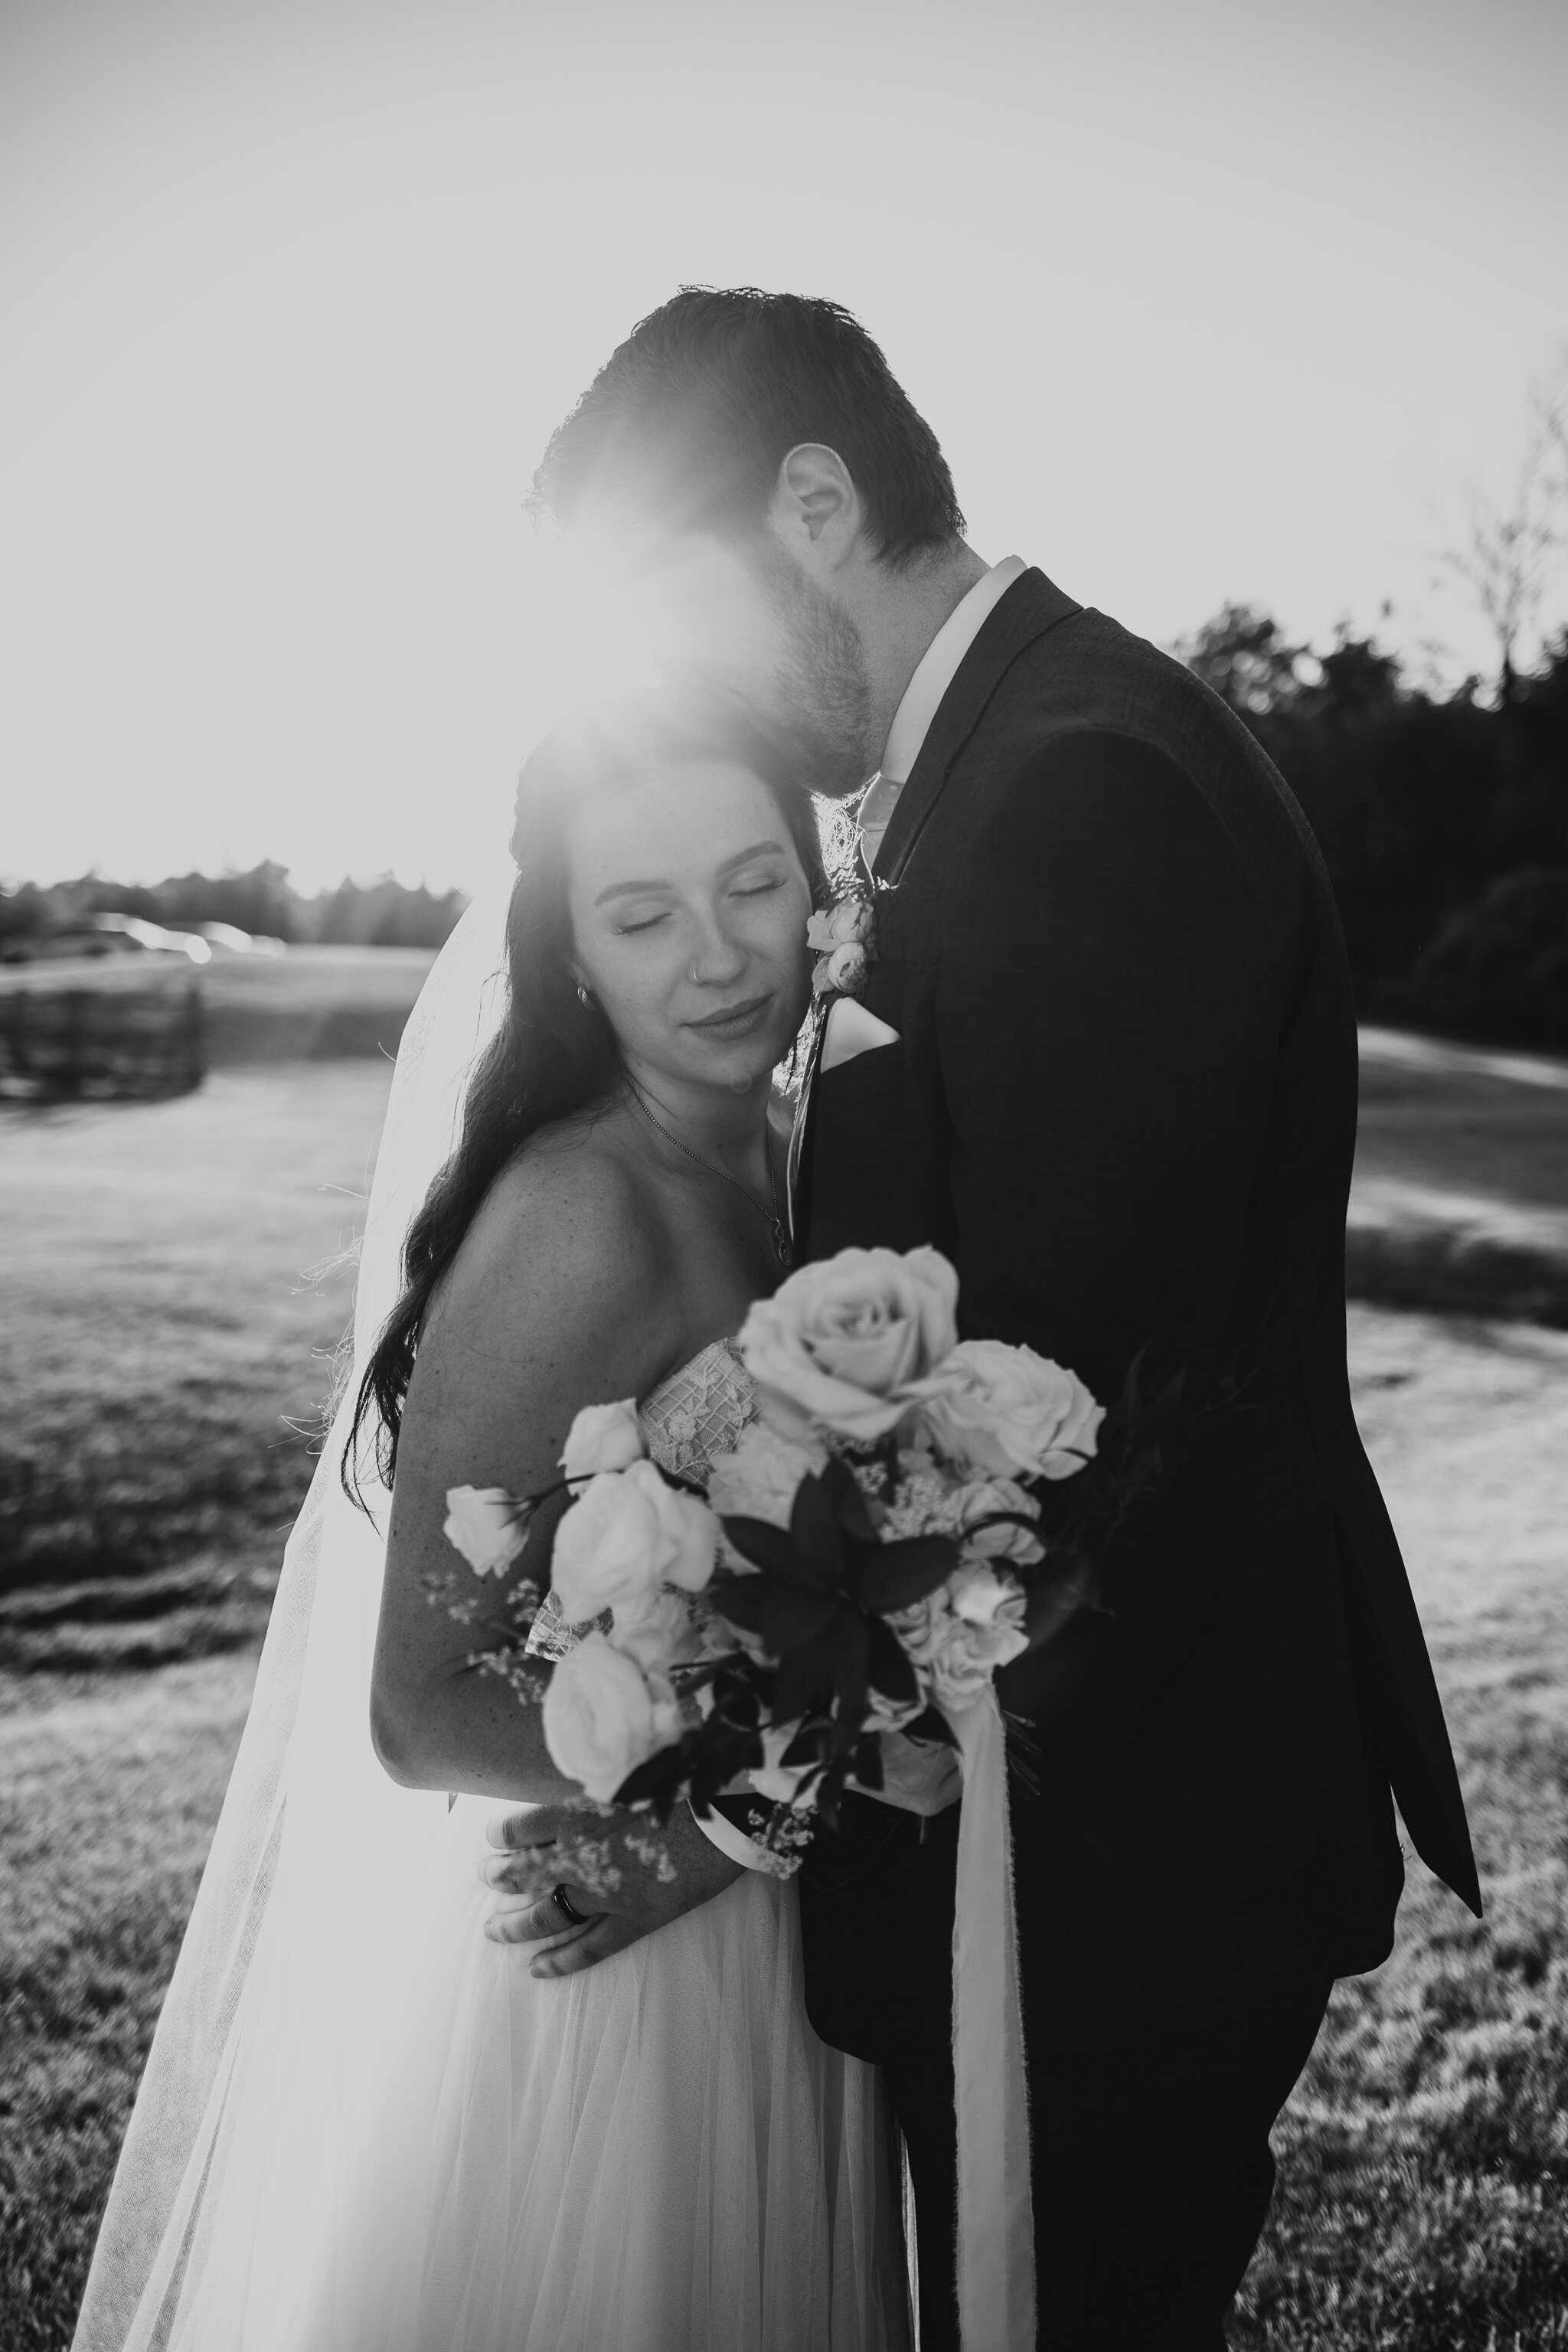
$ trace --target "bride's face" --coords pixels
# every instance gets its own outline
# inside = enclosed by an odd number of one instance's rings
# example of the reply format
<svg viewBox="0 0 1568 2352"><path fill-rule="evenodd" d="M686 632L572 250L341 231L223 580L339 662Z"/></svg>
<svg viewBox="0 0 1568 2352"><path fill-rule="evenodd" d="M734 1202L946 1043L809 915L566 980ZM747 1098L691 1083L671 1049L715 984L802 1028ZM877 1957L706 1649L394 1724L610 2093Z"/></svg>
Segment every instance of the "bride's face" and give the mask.
<svg viewBox="0 0 1568 2352"><path fill-rule="evenodd" d="M801 1025L810 998L809 886L779 806L760 779L742 766L718 761L661 770L628 790L604 793L577 813L567 834L570 909L577 979L598 999L633 1073L734 1090L750 1087L776 1066Z"/></svg>

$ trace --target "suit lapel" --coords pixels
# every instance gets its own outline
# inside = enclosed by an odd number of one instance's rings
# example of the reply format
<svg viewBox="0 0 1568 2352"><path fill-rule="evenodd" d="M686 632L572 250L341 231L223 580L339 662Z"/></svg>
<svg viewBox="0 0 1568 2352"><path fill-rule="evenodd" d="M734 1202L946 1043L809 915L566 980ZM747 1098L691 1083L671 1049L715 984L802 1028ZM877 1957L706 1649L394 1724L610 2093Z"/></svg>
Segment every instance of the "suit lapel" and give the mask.
<svg viewBox="0 0 1568 2352"><path fill-rule="evenodd" d="M920 833L942 793L952 762L973 730L1006 670L1028 645L1084 608L1060 590L1037 568L1030 567L1007 589L985 621L963 660L933 719L914 765L895 806L876 860L873 880L882 887L895 887L900 879Z"/></svg>
<svg viewBox="0 0 1568 2352"><path fill-rule="evenodd" d="M786 1162L786 1201L793 1264L802 1262L806 1206L802 1181L805 1148L812 1100L826 1034L827 1004L820 999L813 1007L811 1034L807 1045L805 1064L798 1092Z"/></svg>
<svg viewBox="0 0 1568 2352"><path fill-rule="evenodd" d="M1084 608L1054 585L1037 568L1029 568L1004 593L967 652L935 715L882 840L871 877L874 887L890 887L900 878L922 826L940 796L951 767L1010 665L1029 644ZM814 1096L826 1030L826 1005L816 1006L788 1153L786 1184L792 1241L796 1263L804 1256L809 1217L809 1188L804 1181Z"/></svg>

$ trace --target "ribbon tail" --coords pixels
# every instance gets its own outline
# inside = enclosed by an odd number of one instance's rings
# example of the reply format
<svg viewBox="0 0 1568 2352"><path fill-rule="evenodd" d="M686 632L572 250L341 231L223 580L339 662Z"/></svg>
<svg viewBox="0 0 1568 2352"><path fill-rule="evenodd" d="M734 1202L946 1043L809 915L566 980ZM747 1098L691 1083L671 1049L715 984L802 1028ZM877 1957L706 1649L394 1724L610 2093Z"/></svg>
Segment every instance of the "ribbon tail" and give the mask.
<svg viewBox="0 0 1568 2352"><path fill-rule="evenodd" d="M963 1773L953 1940L953 2048L958 2145L957 2273L963 2352L1035 2352L1037 2320L1028 2107L1006 1783L1005 1731L994 1693L989 1689L972 1706L949 1713Z"/></svg>
<svg viewBox="0 0 1568 2352"><path fill-rule="evenodd" d="M785 1182L787 1230L792 1253L798 1259L802 1252L804 1227L803 1177L805 1142L826 1025L826 1007L821 1000L814 1002L811 1018L812 1025L787 1151Z"/></svg>

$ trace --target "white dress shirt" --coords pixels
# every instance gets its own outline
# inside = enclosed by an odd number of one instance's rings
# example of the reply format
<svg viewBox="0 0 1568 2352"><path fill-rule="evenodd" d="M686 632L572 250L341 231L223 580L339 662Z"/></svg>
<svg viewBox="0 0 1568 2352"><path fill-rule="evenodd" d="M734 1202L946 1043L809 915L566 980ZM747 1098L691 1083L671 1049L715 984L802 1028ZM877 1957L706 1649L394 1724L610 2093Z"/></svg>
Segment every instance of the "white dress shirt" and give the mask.
<svg viewBox="0 0 1568 2352"><path fill-rule="evenodd" d="M1005 591L1027 569L1024 559L1015 554L989 569L966 593L934 636L912 675L891 723L878 775L870 782L860 807L857 838L867 867L873 866L899 796L912 770L937 710L980 629Z"/></svg>

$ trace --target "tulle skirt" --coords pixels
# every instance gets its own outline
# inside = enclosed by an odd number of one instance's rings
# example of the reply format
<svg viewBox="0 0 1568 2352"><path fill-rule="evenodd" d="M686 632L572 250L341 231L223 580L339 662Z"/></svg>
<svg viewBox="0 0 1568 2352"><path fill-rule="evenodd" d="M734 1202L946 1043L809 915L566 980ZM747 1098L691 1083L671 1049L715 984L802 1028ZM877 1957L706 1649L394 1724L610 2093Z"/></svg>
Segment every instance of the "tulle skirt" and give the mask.
<svg viewBox="0 0 1568 2352"><path fill-rule="evenodd" d="M479 1931L487 1895L477 1870L493 1803L465 1799L435 1828L427 1811L420 1911L402 1923L414 1941L384 1979L368 1948L352 2038L365 2053L349 2113L324 2113L311 2146L286 2128L258 2142L254 2172L236 2147L196 2275L187 2281L171 2345L202 2352L902 2352L909 2340L898 2179L890 2126L874 2070L820 2044L805 2018L795 1889L749 1872L718 1897L584 1975L540 1984L529 1975L527 1950L490 1945ZM325 2076L342 2078L342 2049L321 2052ZM266 2152L293 2145L294 2163L280 2168ZM244 2036L263 2065L267 2033Z"/></svg>
<svg viewBox="0 0 1568 2352"><path fill-rule="evenodd" d="M907 2340L900 2221L888 2127L872 2073L816 2042L804 2014L794 1890L748 1874L718 1898L581 1978L535 1984L524 1952L485 1942L478 1865L491 1804L396 1788L376 1761L369 1734L371 1679L384 1567L383 1496L367 1517L342 1494L338 1475L358 1381L399 1290L405 1231L457 1136L468 1072L501 1020L509 876L468 912L439 959L403 1038L365 1233L356 1309L355 1370L289 1544L241 1749L117 2169L79 2321L74 2352L902 2352Z"/></svg>

